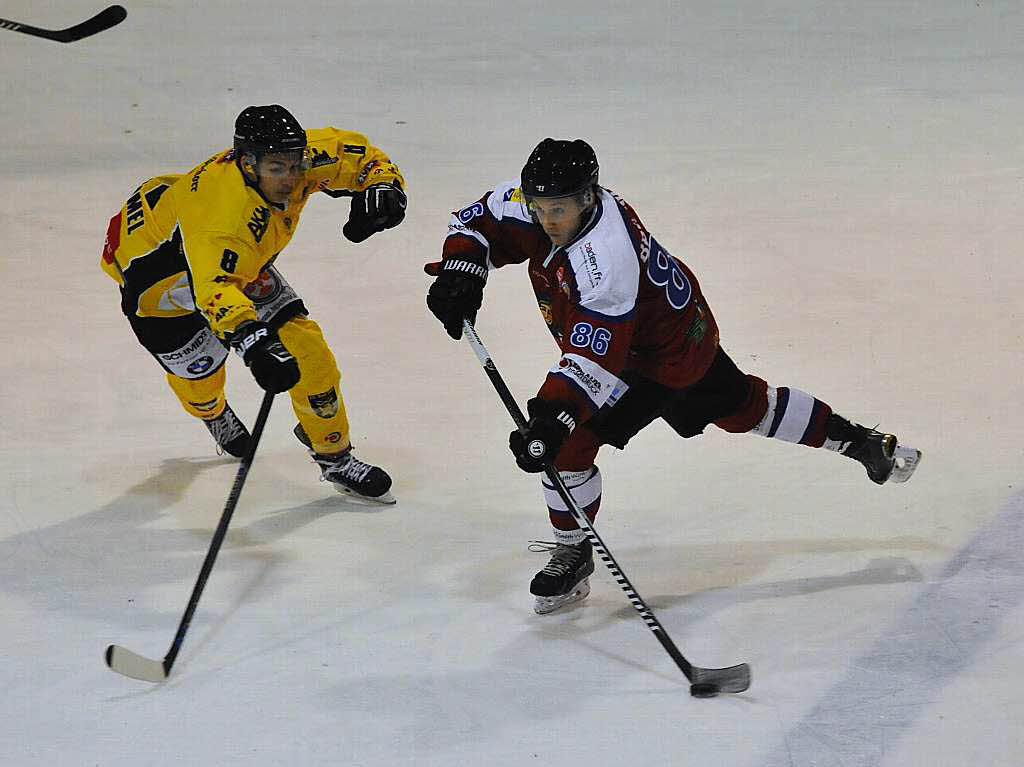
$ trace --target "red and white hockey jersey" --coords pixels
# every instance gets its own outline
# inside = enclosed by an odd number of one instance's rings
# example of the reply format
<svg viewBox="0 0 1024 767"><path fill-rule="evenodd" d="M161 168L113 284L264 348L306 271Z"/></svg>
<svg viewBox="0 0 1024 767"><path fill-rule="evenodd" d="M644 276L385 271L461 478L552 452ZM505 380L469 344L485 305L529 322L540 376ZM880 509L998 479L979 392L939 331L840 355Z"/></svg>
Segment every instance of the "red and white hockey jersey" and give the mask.
<svg viewBox="0 0 1024 767"><path fill-rule="evenodd" d="M542 315L563 353L558 363L549 371L538 397L568 406L582 423L603 406L612 404L624 393L623 372L628 370L672 388L682 388L696 383L708 369L718 347L718 327L692 271L672 255L648 232L631 206L608 189L601 189L598 202L588 222L570 244L555 249L540 225L532 221L516 182L504 184L453 215L443 250L444 259L457 258L486 264L488 269L528 261L528 271Z"/></svg>

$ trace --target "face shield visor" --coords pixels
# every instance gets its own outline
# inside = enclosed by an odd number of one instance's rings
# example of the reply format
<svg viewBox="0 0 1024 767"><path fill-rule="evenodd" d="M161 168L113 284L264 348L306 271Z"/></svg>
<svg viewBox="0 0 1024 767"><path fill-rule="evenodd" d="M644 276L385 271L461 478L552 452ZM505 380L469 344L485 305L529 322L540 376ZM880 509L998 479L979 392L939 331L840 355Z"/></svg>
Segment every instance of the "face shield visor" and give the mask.
<svg viewBox="0 0 1024 767"><path fill-rule="evenodd" d="M298 149L281 152L266 153L259 156L252 152L248 152L242 155L241 162L244 168L254 176L258 175L278 179L296 173L305 173L310 170L312 163L310 149L307 147L303 149Z"/></svg>
<svg viewBox="0 0 1024 767"><path fill-rule="evenodd" d="M574 215L582 217L594 204L596 199L592 185L577 192L556 197L543 196L521 192L523 209L535 223L541 223L540 218L546 214L557 215L561 217Z"/></svg>

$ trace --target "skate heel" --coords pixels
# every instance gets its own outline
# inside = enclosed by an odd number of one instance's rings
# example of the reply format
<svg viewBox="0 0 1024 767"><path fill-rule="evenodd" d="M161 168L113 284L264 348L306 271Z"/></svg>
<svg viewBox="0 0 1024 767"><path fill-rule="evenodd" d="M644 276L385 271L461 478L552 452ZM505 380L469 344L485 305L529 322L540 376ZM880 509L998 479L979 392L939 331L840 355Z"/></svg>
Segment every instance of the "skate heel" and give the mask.
<svg viewBox="0 0 1024 767"><path fill-rule="evenodd" d="M917 467L921 459L922 455L920 450L906 446L898 445L893 454L895 460L892 472L889 478L891 482L902 483L910 479Z"/></svg>

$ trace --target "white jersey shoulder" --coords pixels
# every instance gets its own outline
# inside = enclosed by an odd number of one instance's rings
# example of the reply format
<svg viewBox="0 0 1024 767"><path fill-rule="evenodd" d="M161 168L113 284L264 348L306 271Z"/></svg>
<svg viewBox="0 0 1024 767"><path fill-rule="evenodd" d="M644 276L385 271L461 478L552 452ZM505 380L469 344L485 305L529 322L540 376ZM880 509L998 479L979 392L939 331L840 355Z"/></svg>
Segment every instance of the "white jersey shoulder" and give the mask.
<svg viewBox="0 0 1024 767"><path fill-rule="evenodd" d="M568 248L567 255L574 271L581 304L585 309L610 317L620 317L633 311L637 299L640 272L638 256L617 204L612 196L605 190L601 190L600 203L596 222Z"/></svg>
<svg viewBox="0 0 1024 767"><path fill-rule="evenodd" d="M487 199L488 208L494 217L499 221L510 218L529 223L533 223L519 189L519 183L515 181L510 181L497 186Z"/></svg>

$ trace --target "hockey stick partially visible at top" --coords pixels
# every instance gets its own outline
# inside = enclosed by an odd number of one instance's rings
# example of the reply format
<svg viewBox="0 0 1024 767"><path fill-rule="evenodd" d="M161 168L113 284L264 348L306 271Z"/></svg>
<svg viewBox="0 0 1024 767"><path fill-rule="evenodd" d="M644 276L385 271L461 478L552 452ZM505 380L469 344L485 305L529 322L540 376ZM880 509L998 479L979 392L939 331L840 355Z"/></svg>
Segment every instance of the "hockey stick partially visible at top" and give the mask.
<svg viewBox="0 0 1024 767"><path fill-rule="evenodd" d="M202 593L228 529L229 524L251 466L275 396L273 392L266 392L255 422L248 447L240 465L221 518L212 539L188 604L171 645L162 661L149 659L118 645L109 645L105 652L105 660L111 669L126 676L154 683L165 681L179 652Z"/></svg>
<svg viewBox="0 0 1024 767"><path fill-rule="evenodd" d="M119 5L112 5L85 21L71 27L59 30L53 30L41 28L6 19L0 18L0 29L18 32L63 43L70 43L97 34L118 24L126 18L127 12L125 8Z"/></svg>
<svg viewBox="0 0 1024 767"><path fill-rule="evenodd" d="M570 493L551 459L545 462L545 474L598 554L643 620L691 684L691 694L697 697L711 697L719 693L739 693L749 688L751 678L749 665L745 663L730 667L710 669L693 666L681 653L651 610L633 587L587 517ZM526 428L527 420L494 364L473 326L468 320L463 320L464 336L474 351L496 391L520 431Z"/></svg>

